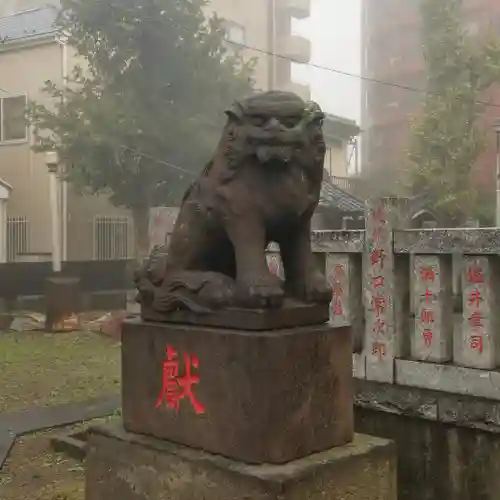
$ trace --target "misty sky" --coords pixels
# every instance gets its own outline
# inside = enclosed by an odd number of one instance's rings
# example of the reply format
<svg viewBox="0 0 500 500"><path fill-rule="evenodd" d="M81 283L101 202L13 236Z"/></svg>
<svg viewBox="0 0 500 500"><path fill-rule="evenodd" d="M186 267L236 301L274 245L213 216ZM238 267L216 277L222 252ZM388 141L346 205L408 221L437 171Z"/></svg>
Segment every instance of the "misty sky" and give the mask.
<svg viewBox="0 0 500 500"><path fill-rule="evenodd" d="M361 71L360 62L360 42L361 0L311 0L311 17L305 20L295 22L294 31L310 39L313 45L312 63L359 75ZM313 67L299 67L295 66L293 75L295 81L302 82L308 82L311 86L313 99L318 101L324 110L331 113L360 121L360 80Z"/></svg>

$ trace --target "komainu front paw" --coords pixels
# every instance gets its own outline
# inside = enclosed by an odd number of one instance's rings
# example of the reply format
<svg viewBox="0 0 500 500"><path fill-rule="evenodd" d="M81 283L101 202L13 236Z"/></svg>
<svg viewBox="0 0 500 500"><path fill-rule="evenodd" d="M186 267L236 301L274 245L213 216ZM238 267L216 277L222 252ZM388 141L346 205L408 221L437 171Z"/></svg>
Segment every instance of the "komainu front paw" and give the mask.
<svg viewBox="0 0 500 500"><path fill-rule="evenodd" d="M245 280L238 283L237 304L241 307L256 309L272 309L282 307L284 300L283 284L281 279L269 273L268 275L260 276L254 279Z"/></svg>

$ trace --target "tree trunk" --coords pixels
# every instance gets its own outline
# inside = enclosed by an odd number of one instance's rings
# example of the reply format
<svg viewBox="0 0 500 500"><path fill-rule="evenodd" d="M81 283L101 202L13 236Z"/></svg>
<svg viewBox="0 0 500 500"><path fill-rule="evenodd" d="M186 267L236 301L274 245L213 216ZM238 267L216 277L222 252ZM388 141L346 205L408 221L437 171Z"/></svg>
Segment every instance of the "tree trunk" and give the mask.
<svg viewBox="0 0 500 500"><path fill-rule="evenodd" d="M137 261L140 265L148 257L149 251L149 228L150 208L141 206L132 209L132 217L133 215L135 238L134 242L135 256Z"/></svg>

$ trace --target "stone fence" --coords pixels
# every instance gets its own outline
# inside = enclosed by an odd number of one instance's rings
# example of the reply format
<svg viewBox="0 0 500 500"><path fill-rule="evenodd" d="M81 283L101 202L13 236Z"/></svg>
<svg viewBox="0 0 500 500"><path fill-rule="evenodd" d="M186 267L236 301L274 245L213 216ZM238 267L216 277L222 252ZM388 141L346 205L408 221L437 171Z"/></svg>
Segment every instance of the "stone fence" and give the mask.
<svg viewBox="0 0 500 500"><path fill-rule="evenodd" d="M404 199L387 198L366 202L366 229L361 231L314 231L312 241L313 249L333 288L331 307L331 320L336 326L352 325L355 339L354 376L359 379L500 400L500 332L497 327L500 316L496 307L500 282L500 229L405 229L408 220ZM275 273L284 275L277 247L271 245L268 250L268 263ZM462 286L455 287L461 295L462 308L456 308L453 281L458 272Z"/></svg>

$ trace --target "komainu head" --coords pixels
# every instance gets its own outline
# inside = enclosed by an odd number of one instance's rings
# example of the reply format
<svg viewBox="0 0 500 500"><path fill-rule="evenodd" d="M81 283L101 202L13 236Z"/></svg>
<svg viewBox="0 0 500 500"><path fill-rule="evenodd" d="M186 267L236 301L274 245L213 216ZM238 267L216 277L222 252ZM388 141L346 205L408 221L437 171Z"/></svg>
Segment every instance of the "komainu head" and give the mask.
<svg viewBox="0 0 500 500"><path fill-rule="evenodd" d="M279 167L297 161L301 163L314 161L322 164L325 152L325 146L322 128L324 114L316 102L306 102L293 93L278 91L269 91L250 96L235 103L226 112L228 119L226 130L232 162L238 162L252 157L262 164Z"/></svg>

